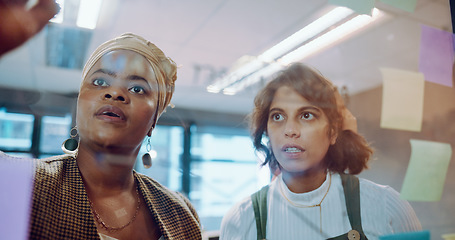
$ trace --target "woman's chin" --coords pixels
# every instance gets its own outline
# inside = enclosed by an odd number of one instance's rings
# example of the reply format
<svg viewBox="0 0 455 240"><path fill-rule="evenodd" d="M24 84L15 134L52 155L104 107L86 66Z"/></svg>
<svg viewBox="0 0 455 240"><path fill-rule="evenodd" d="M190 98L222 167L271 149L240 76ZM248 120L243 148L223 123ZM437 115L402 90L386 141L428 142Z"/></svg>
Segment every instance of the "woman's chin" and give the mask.
<svg viewBox="0 0 455 240"><path fill-rule="evenodd" d="M293 164L282 164L281 167L281 172L286 172L290 174L303 174L308 173L319 172L319 171L323 172L326 170L317 165L312 165L302 166L300 163L299 165Z"/></svg>

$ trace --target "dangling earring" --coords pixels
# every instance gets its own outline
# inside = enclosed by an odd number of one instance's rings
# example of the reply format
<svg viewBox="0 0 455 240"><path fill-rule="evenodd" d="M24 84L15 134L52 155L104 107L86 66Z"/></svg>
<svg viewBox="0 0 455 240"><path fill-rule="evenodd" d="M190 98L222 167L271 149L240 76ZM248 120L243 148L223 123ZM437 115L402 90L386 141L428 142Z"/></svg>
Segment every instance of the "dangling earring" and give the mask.
<svg viewBox="0 0 455 240"><path fill-rule="evenodd" d="M146 148L146 153L142 156L142 160L144 167L144 168L148 169L148 168L152 167L152 157L149 152L151 151L152 146L150 140L151 142L151 137L148 137Z"/></svg>
<svg viewBox="0 0 455 240"><path fill-rule="evenodd" d="M70 131L70 138L64 141L61 148L62 148L63 152L67 154L73 154L77 153L78 143L78 141L74 138L76 138L78 134L77 130L77 126L74 126Z"/></svg>

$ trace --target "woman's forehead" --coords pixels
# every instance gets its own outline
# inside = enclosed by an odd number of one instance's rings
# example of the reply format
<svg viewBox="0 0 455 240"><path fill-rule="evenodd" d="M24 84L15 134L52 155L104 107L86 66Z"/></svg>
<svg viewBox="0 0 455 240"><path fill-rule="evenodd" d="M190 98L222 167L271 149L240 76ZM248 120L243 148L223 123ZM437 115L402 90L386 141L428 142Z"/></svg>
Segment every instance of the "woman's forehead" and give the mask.
<svg viewBox="0 0 455 240"><path fill-rule="evenodd" d="M272 100L271 105L283 105L281 104L288 105L300 105L304 104L306 105L310 104L310 102L298 92L293 88L285 85L278 88L275 93Z"/></svg>
<svg viewBox="0 0 455 240"><path fill-rule="evenodd" d="M90 71L95 71L99 69L105 69L117 73L133 73L137 75L141 75L149 77L152 76L154 77L154 72L152 67L149 61L145 57L140 54L133 51L127 50L114 50L103 55L95 64Z"/></svg>

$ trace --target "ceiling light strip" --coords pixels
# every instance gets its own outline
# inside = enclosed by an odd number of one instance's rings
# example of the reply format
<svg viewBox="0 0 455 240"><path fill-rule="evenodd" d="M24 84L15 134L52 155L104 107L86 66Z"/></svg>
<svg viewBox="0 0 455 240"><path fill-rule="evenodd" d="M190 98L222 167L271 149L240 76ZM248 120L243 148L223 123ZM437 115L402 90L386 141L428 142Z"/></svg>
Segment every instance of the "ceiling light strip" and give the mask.
<svg viewBox="0 0 455 240"><path fill-rule="evenodd" d="M255 60L246 64L239 69L219 79L207 87L207 91L217 93L224 89L229 87L239 81L243 81L242 79L249 75L253 74L265 66L269 63L274 61L288 52L320 33L324 31L331 26L346 18L354 13L351 9L344 7L337 7L331 11L303 28L263 53ZM231 90L222 91L226 94L231 94Z"/></svg>
<svg viewBox="0 0 455 240"><path fill-rule="evenodd" d="M316 20L260 55L255 60L250 62L207 87L207 91L212 92L220 92L222 89L224 94L232 95L261 80L269 77L287 65L293 62L299 61L328 47L343 40L350 35L360 30L381 18L384 14L375 8L373 12L372 16L364 15L359 15L343 23L340 22L353 16L353 11L344 7L338 7ZM338 24L340 25L325 33L323 32ZM304 46L297 47L302 44Z"/></svg>
<svg viewBox="0 0 455 240"><path fill-rule="evenodd" d="M293 62L300 61L305 58L310 56L330 46L343 40L348 36L362 29L366 26L382 17L384 14L377 9L374 9L372 17L365 15L359 15L352 19L315 39L306 44L292 52L284 56L280 59L278 61L284 65L287 65Z"/></svg>
<svg viewBox="0 0 455 240"><path fill-rule="evenodd" d="M228 87L236 82L240 80L244 77L259 70L259 69L263 68L265 64L257 59L254 60L242 66L237 70L220 79L213 84L212 84L207 87L207 91L214 93L218 93L219 92L223 89Z"/></svg>
<svg viewBox="0 0 455 240"><path fill-rule="evenodd" d="M282 56L298 46L321 33L326 30L330 27L336 24L345 19L354 13L351 9L344 7L337 7L328 13L314 21L300 30L279 43L263 53L259 57L261 60L271 62Z"/></svg>
<svg viewBox="0 0 455 240"><path fill-rule="evenodd" d="M102 0L81 0L80 3L78 15L76 24L78 27L90 29L95 29L97 23L101 8L102 2Z"/></svg>
<svg viewBox="0 0 455 240"><path fill-rule="evenodd" d="M227 87L227 92L231 94L228 95L232 95L256 83L262 79L267 79L275 73L281 70L284 66L280 64L274 63L265 67L240 81L233 85L228 88ZM223 93L225 92L223 89Z"/></svg>
<svg viewBox="0 0 455 240"><path fill-rule="evenodd" d="M272 64L264 68L239 82L236 85L229 88L230 95L240 91L251 85L255 84L263 78L267 78L281 69L282 67L301 60L329 46L341 41L350 35L362 29L373 22L381 18L384 14L377 9L373 9L373 17L366 15L359 15L313 40L278 60L278 64Z"/></svg>

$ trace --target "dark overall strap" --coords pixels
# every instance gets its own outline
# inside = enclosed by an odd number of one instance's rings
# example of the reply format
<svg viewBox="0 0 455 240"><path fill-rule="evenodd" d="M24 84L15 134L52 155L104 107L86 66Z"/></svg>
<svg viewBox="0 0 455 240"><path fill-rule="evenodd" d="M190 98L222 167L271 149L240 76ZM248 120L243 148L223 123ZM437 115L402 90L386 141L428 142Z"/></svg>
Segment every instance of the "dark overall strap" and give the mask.
<svg viewBox="0 0 455 240"><path fill-rule="evenodd" d="M357 231L360 235L360 240L368 240L364 234L361 222L360 205L360 199L359 180L355 175L340 174L344 191L345 198L347 211L349 219L352 229ZM257 233L258 240L262 240L266 239L267 206L267 193L269 186L267 185L257 192L251 195L252 202L256 221ZM357 238L348 238L351 231L347 233L336 237L330 238L327 240L355 239Z"/></svg>
<svg viewBox="0 0 455 240"><path fill-rule="evenodd" d="M260 240L265 240L266 238L266 234L267 212L267 194L269 187L268 185L262 188L262 189L251 195L251 198L256 222L257 232L257 239Z"/></svg>
<svg viewBox="0 0 455 240"><path fill-rule="evenodd" d="M360 197L359 180L356 176L352 175L344 174L340 174L344 191L345 198L347 211L349 219L352 229L358 232L361 240L367 240L362 227L361 220L360 201ZM349 238L348 234L352 234L351 230L348 233L332 238L327 239L330 240L353 239L353 237Z"/></svg>

